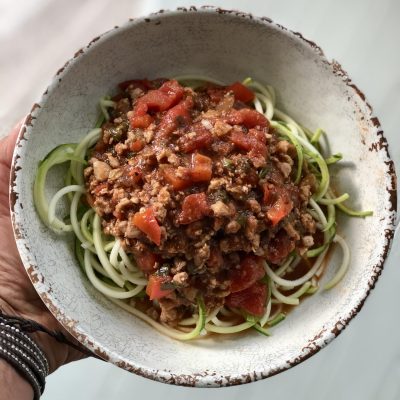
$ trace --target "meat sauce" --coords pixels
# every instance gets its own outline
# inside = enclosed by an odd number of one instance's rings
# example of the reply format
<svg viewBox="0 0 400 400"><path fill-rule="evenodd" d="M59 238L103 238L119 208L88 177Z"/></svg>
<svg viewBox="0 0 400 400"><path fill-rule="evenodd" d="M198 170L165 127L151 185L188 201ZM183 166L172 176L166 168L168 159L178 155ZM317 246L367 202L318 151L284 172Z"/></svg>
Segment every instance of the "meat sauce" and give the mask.
<svg viewBox="0 0 400 400"><path fill-rule="evenodd" d="M302 255L313 245L316 228L315 220L306 210L308 200L315 190L315 177L304 168L300 184L294 184L297 158L293 145L277 136L266 117L251 107L254 94L239 82L223 87L209 84L195 90L181 85L175 80L158 79L154 80L133 80L119 84L120 93L112 99L116 102L109 121L103 124L101 137L92 152L85 173L88 201L102 218L104 232L119 239L126 252L133 255L138 266L150 280L145 291L152 302L146 309L151 317L173 325L194 310L197 296L202 296L209 311L224 304L260 316L264 311L267 288L260 280L265 274L263 266L264 259L274 268L281 264L293 250Z"/></svg>

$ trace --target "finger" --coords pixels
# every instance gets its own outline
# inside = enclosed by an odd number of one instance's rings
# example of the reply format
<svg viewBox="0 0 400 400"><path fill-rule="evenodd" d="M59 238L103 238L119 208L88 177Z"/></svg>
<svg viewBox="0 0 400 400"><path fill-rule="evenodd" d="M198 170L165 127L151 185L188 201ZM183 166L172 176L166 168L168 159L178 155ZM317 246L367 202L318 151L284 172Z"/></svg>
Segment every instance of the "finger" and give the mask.
<svg viewBox="0 0 400 400"><path fill-rule="evenodd" d="M15 126L9 134L9 135L0 140L0 163L4 164L9 167L11 166L12 157L16 141L20 130L22 125L22 121Z"/></svg>

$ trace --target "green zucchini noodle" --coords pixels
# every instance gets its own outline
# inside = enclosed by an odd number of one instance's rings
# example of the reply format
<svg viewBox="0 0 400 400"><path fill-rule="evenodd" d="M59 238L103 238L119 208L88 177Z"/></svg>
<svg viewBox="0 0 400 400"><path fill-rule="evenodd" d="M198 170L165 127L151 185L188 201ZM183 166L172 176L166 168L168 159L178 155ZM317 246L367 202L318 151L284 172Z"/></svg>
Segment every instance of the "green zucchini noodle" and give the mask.
<svg viewBox="0 0 400 400"><path fill-rule="evenodd" d="M136 301L144 296L148 280L138 267L132 255L126 253L119 240L103 234L100 216L82 200L86 193L83 171L89 157L88 153L99 139L103 122L110 119L108 108L115 108L116 104L108 96L100 99L101 114L95 126L79 143L59 145L40 162L34 184L34 202L39 216L45 225L57 233L72 232L75 236L75 253L82 270L93 287L121 308L141 319L163 334L178 340L189 340L214 334L230 334L252 329L267 336L271 334L270 329L286 318L286 310L298 305L302 299L319 291L319 279L324 272L326 256L333 242L341 248L342 259L331 279L322 287L326 290L332 288L341 281L350 265L350 251L345 238L336 234L336 210L340 211L350 216L361 217L372 215L372 211L355 211L344 204L350 197L347 192L336 196L330 186L329 166L342 160L342 153L324 155L321 139L327 137L327 133L320 128L313 132L300 124L284 112L277 108L275 89L247 77L242 83L254 92L253 107L266 116L275 132L294 146L296 153L294 182L299 185L305 168L311 168L317 180L317 189L310 200L307 210L317 222L317 228L323 237L322 245L309 249L305 255L291 253L283 263L274 270L264 262L265 275L262 281L268 288L264 314L260 317L246 315L239 310L225 306L207 311L202 298L197 298L197 306L192 316L181 320L175 328L156 321L135 306ZM48 200L45 193L47 172L57 164L68 164L63 186ZM221 81L198 75L182 75L174 79L195 89L208 82L218 85L223 85ZM311 260L309 269L296 279L291 279L290 275L304 258ZM59 215L59 204L64 197L67 205L68 224Z"/></svg>

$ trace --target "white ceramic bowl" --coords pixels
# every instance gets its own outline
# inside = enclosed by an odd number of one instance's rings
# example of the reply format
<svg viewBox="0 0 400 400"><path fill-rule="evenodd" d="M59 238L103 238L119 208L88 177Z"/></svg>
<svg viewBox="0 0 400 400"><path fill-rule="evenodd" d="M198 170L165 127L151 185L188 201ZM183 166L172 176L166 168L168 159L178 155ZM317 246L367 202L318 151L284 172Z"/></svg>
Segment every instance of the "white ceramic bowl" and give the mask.
<svg viewBox="0 0 400 400"><path fill-rule="evenodd" d="M396 205L395 175L385 139L376 118L361 91L354 85L338 63L328 61L318 46L268 19L232 11L190 8L171 12L161 12L145 18L134 20L99 37L83 48L60 70L38 104L34 106L21 132L15 153L11 185L11 208L17 244L26 269L38 293L51 311L73 336L101 357L125 369L162 382L205 387L234 385L262 379L289 368L312 355L338 335L358 312L381 272L392 239ZM200 73L229 83L250 76L273 85L277 89L279 106L312 130L322 126L328 134L332 151L344 153L345 167L335 170L335 185L341 191L349 191L356 207L374 210L374 216L364 219L340 218L338 229L348 242L352 252L350 270L341 283L332 290L319 293L305 300L285 321L274 329L270 339L255 333L181 343L163 336L140 320L116 306L95 290L83 276L76 261L69 236L57 236L43 226L34 209L32 199L32 184L39 160L58 144L79 141L95 123L98 98L112 92L118 82L134 78L168 77L183 73ZM49 186L53 192L62 185L62 168L51 175ZM331 257L330 270L335 268L336 257Z"/></svg>

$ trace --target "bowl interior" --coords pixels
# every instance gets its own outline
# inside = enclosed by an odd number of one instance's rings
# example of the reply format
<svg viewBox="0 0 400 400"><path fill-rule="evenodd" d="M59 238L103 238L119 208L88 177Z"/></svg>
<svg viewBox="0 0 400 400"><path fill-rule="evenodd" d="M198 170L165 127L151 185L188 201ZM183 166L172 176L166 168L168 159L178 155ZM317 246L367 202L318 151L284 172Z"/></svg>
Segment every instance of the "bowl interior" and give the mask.
<svg viewBox="0 0 400 400"><path fill-rule="evenodd" d="M238 14L204 10L200 11L163 13L131 22L102 36L80 51L57 75L32 116L16 151L13 187L14 198L13 215L18 245L25 265L39 293L55 315L80 341L100 355L125 368L157 380L184 385L215 386L242 383L262 378L283 370L306 358L335 337L358 310L379 274L387 251L395 212L390 193L393 183L389 174L390 161L384 147L378 145L381 139L377 120L373 118L369 107L336 65L332 65L309 42L273 23ZM350 270L341 283L331 291L323 291L307 299L280 325L273 329L273 336L268 338L255 333L181 343L163 336L140 320L117 307L92 287L79 269L71 244L71 237L52 234L39 221L32 203L32 185L38 161L58 144L79 141L94 125L98 113L97 102L100 97L114 92L118 82L134 78L172 77L184 73L194 73L212 77L228 83L250 76L274 86L278 94L278 106L312 130L321 127L327 132L332 153L342 152L346 162L333 173L336 189L350 193L354 205L358 208L374 210L374 216L366 219L340 218L338 229L352 250ZM63 183L63 169L59 168L52 173L48 182L49 192L55 192ZM330 258L327 276L334 272L339 261L338 248Z"/></svg>

